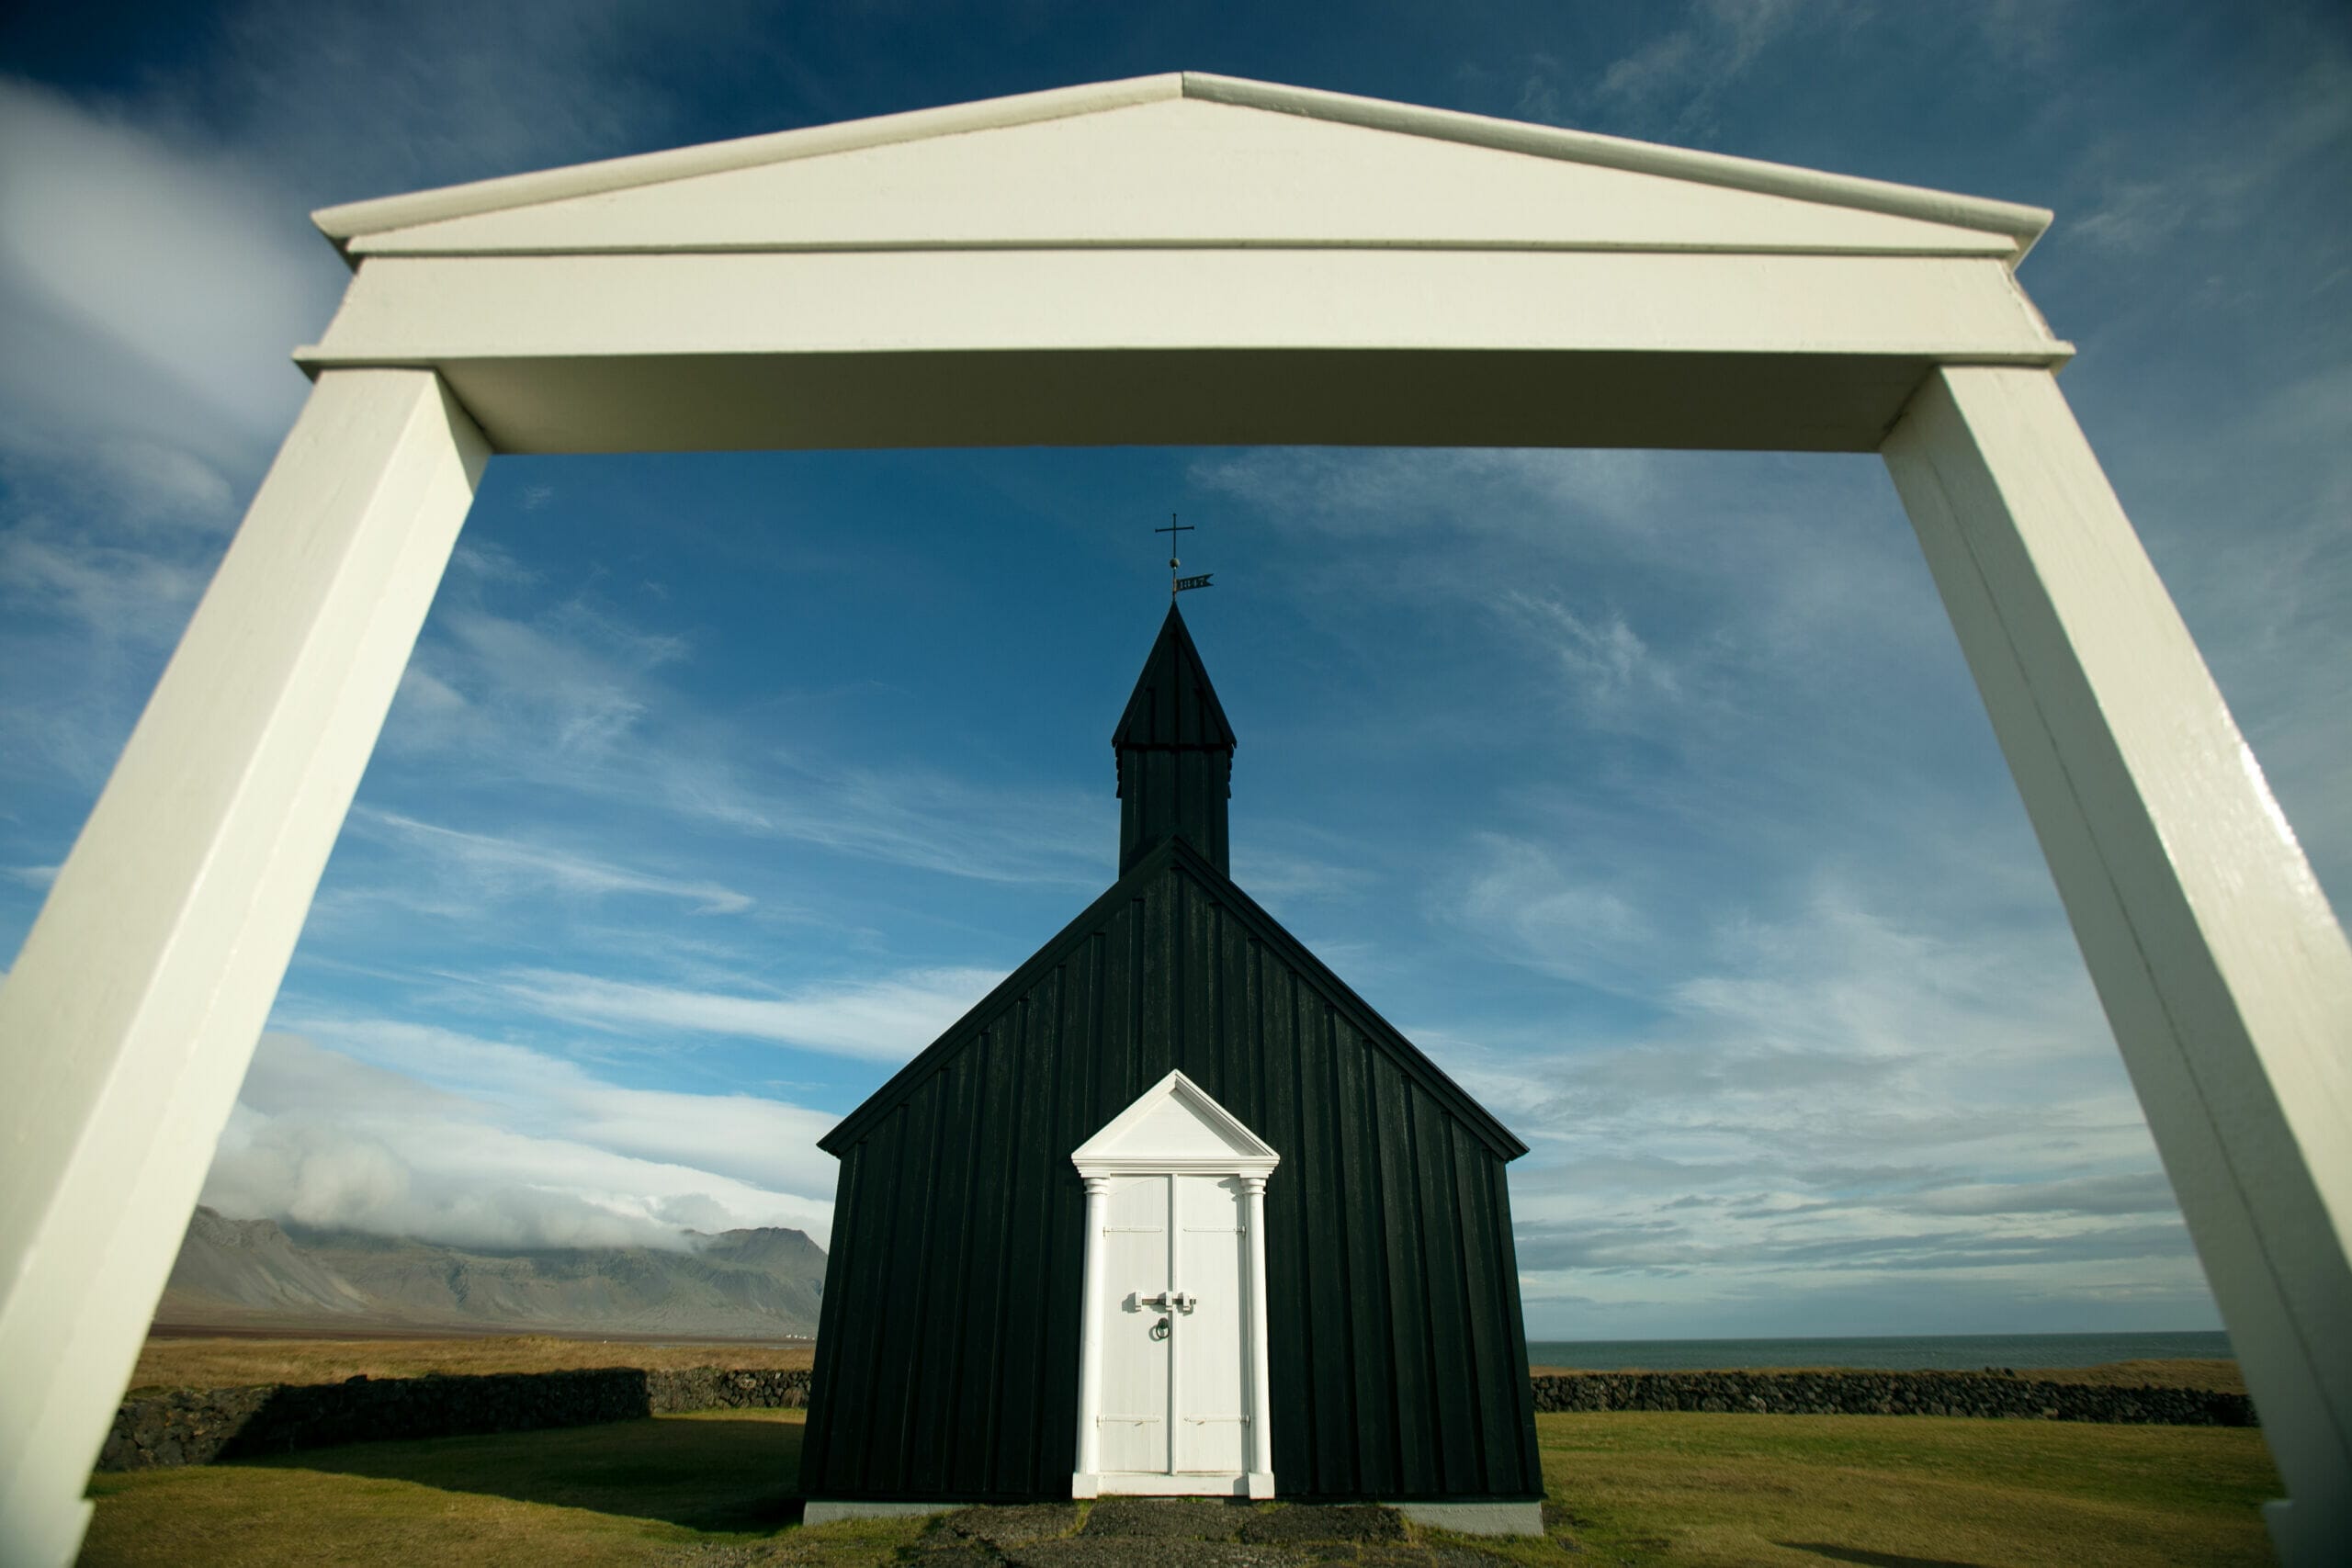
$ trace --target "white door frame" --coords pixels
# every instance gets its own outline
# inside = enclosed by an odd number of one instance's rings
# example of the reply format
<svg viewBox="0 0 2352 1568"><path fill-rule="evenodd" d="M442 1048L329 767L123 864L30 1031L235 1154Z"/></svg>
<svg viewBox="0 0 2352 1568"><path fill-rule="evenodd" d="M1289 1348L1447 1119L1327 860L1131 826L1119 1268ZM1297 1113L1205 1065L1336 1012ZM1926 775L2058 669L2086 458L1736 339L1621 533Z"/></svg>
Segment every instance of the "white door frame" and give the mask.
<svg viewBox="0 0 2352 1568"><path fill-rule="evenodd" d="M1073 1498L1093 1497L1108 1491L1191 1495L1238 1495L1260 1500L1274 1496L1267 1337L1267 1284L1263 1201L1265 1186L1282 1156L1181 1071L1171 1071L1074 1151L1071 1157L1087 1193L1076 1468L1071 1481ZM1249 1467L1213 1488L1172 1472L1178 1411L1171 1404L1169 1426L1172 1470L1165 1484L1142 1483L1125 1473L1107 1486L1100 1458L1107 1207L1110 1186L1116 1178L1182 1175L1237 1177L1243 1184L1242 1224L1249 1238L1242 1360L1249 1402ZM1152 1112L1172 1102L1187 1111L1201 1134L1177 1140L1154 1135ZM1181 1213L1171 1180L1170 1216L1171 1244L1180 1249Z"/></svg>
<svg viewBox="0 0 2352 1568"><path fill-rule="evenodd" d="M2056 883L2295 1503L2270 1519L2283 1553L2319 1562L2352 1525L2352 953L2306 859L2053 379L2069 355L2018 289L2013 265L2049 218L2031 209L1439 111L1186 73L1006 99L362 203L320 216L359 268L324 341L300 355L316 384L0 989L0 1557L49 1566L71 1560L89 1513L81 1494L326 860L489 452L1157 442L1689 446L1880 451L1894 478ZM1451 230L1279 243L1220 221L1232 164L1175 139L1148 173L1193 193L1170 242L1103 231L972 243L924 236L850 246L688 243L649 222L621 245L439 240L475 220L522 222L735 170L919 142L985 177L992 130L1174 104L1272 111L1285 127L1356 128L1368 160L1407 137L1566 164L1686 185L1781 214L1874 214L1956 238L1891 249L1700 233L1623 245L1568 236L1499 246Z"/></svg>

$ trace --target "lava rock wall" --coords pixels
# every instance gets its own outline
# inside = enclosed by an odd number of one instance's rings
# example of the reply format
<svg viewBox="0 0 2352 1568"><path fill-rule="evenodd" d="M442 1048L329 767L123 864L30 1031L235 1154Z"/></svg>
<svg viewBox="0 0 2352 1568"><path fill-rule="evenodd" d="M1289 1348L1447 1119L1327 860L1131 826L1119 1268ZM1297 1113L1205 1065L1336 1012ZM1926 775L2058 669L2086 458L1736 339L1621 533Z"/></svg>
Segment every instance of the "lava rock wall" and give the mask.
<svg viewBox="0 0 2352 1568"><path fill-rule="evenodd" d="M704 1369L662 1371L624 1369L481 1376L350 1380L332 1384L171 1391L133 1398L123 1404L99 1459L100 1471L195 1463L355 1442L558 1427L716 1408L795 1408L806 1405L809 1371ZM2245 1394L2157 1387L2109 1387L2026 1380L1995 1373L1678 1371L1568 1373L1532 1379L1538 1412L1675 1411L1819 1415L1917 1415L2142 1424L2246 1427L2259 1424Z"/></svg>
<svg viewBox="0 0 2352 1568"><path fill-rule="evenodd" d="M181 1389L132 1398L122 1404L97 1463L102 1471L195 1463L361 1441L429 1438L577 1426L693 1410L795 1407L806 1404L808 1371L705 1369L668 1371L621 1369L496 1375L347 1380L341 1383L209 1390Z"/></svg>
<svg viewBox="0 0 2352 1568"><path fill-rule="evenodd" d="M1532 1380L1538 1412L1704 1411L1826 1415L1915 1415L2083 1421L2104 1423L2245 1427L2258 1425L2251 1402L2245 1394L2163 1387L2113 1387L2027 1380L1993 1372L1881 1371L1792 1372L1678 1371L1575 1373L1538 1376Z"/></svg>

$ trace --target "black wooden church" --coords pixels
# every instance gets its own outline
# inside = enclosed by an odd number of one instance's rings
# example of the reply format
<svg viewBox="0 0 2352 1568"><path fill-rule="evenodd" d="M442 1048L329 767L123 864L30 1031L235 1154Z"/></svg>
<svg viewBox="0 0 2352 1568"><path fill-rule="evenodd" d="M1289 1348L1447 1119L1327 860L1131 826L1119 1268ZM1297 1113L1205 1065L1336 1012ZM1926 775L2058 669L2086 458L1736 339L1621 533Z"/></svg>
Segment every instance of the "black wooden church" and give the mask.
<svg viewBox="0 0 2352 1568"><path fill-rule="evenodd" d="M1229 879L1227 807L1235 738L1181 615L1172 605L1114 737L1123 821L1118 881L820 1142L842 1164L800 1480L814 1519L888 1503L1035 1500L1116 1491L1521 1505L1542 1494L1505 1168L1525 1146Z"/></svg>

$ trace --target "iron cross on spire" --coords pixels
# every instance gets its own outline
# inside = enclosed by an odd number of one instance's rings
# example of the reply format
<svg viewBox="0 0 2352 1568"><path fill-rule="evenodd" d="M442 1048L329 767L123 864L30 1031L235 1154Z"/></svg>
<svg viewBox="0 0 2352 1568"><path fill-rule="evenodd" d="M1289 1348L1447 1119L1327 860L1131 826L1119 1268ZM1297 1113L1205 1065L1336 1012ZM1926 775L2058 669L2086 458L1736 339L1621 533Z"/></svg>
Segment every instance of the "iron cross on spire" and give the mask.
<svg viewBox="0 0 2352 1568"><path fill-rule="evenodd" d="M1181 577L1176 574L1182 562L1174 552L1179 542L1171 537L1171 553L1169 562L1171 577L1171 604L1182 592L1211 586L1211 572L1190 577ZM1171 513L1170 525L1155 529L1155 533L1173 534L1189 531L1196 531L1194 525L1184 525L1177 523L1177 513Z"/></svg>

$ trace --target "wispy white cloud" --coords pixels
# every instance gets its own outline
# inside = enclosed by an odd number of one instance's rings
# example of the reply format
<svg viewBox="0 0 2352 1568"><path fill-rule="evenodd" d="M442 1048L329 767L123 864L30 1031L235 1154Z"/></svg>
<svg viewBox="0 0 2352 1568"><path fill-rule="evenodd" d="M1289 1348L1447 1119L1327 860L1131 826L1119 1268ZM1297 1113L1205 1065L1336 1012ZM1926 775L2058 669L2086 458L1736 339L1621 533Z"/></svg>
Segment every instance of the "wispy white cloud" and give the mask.
<svg viewBox="0 0 2352 1568"><path fill-rule="evenodd" d="M2182 1324L2210 1320L2211 1307L2130 1086L2063 928L2046 919L2003 931L1954 923L1926 907L1902 913L1833 882L1791 916L1694 931L1664 958L1647 942L1651 970L1680 954L1684 971L1638 987L1664 1008L1649 1023L1582 1027L1533 1055L1522 1035L1451 1027L1429 1031L1443 1061L1539 1151L1513 1178L1522 1266L1555 1291L1593 1299L1578 1337L1643 1330L1634 1303L1668 1295L1696 1321L1747 1303L1860 1288L1917 1308L1962 1273L1973 1304L2066 1300L2078 1308L2121 1279L2167 1281L2141 1303ZM1537 889L1494 906L1510 938L1524 941L1520 905L1545 906ZM1554 941L1529 956L1550 973ZM1570 933L1607 919L1563 919Z"/></svg>
<svg viewBox="0 0 2352 1568"><path fill-rule="evenodd" d="M443 890L436 901L477 908L485 903L544 890L592 897L617 894L643 895L688 902L703 913L736 913L752 907L751 897L715 882L670 877L626 867L600 858L524 840L451 829L379 808L363 807L353 813L353 827L391 839L411 852L427 857L453 874L455 886Z"/></svg>
<svg viewBox="0 0 2352 1568"><path fill-rule="evenodd" d="M1602 987L1645 987L1656 981L1661 935L1647 910L1624 885L1610 874L1584 874L1561 864L1556 853L1535 844L1493 833L1477 836L1466 882L1446 901L1448 917L1475 932L1487 951L1555 977Z"/></svg>
<svg viewBox="0 0 2352 1568"><path fill-rule="evenodd" d="M891 863L984 881L1062 883L1075 887L1100 885L1116 847L1099 800L1069 789L1002 790L981 786L931 767L856 765L818 757L770 753L764 781L750 785L741 774L728 786L676 770L665 777L680 802L695 802L765 834Z"/></svg>
<svg viewBox="0 0 2352 1568"><path fill-rule="evenodd" d="M1797 33L1837 25L1858 7L1839 0L1695 0L1684 7L1679 23L1657 30L1608 64L1575 101L1600 123L1677 141L1713 141L1721 132L1721 99L1769 51Z"/></svg>
<svg viewBox="0 0 2352 1568"><path fill-rule="evenodd" d="M910 971L879 979L804 987L780 994L722 993L611 980L587 975L547 970L516 970L489 982L510 1000L544 1016L602 1029L729 1036L883 1062L903 1062L942 1032L1004 977L992 970L953 968Z"/></svg>
<svg viewBox="0 0 2352 1568"><path fill-rule="evenodd" d="M1679 705L1684 685L1675 668L1645 641L1621 613L1611 610L1583 615L1554 596L1506 588L1494 602L1501 618L1516 627L1541 656L1554 662L1566 681L1569 701L1599 719L1620 715L1631 705L1641 705L1654 714L1659 706Z"/></svg>
<svg viewBox="0 0 2352 1568"><path fill-rule="evenodd" d="M1097 884L1114 849L1098 801L1059 787L1010 790L976 784L932 764L859 761L810 747L787 749L763 739L752 726L696 700L690 637L650 627L587 592L573 593L528 616L499 614L483 604L488 592L519 581L518 569L502 556L461 562L452 604L435 615L408 671L386 728L383 746L391 756L431 769L437 779L527 780L567 795L659 810L670 823L804 845L890 864L984 881Z"/></svg>
<svg viewBox="0 0 2352 1568"><path fill-rule="evenodd" d="M2040 1181L1960 1186L1922 1193L1910 1201L1921 1213L1959 1215L2064 1213L2101 1215L2132 1214L2177 1215L2177 1200L2161 1170L2140 1170Z"/></svg>
<svg viewBox="0 0 2352 1568"><path fill-rule="evenodd" d="M774 1191L819 1199L832 1189L835 1163L814 1145L836 1118L782 1100L740 1093L707 1094L624 1087L606 1080L568 1055L435 1025L345 1010L297 1009L281 1021L288 1032L325 1047L321 1055L368 1064L477 1107L490 1107L510 1127L526 1134L571 1138L633 1156L697 1167ZM281 1058L252 1100L259 1110L280 1109L288 1067ZM303 1103L322 1108L328 1100L314 1096ZM330 1087L334 1097L345 1095L338 1077Z"/></svg>
<svg viewBox="0 0 2352 1568"><path fill-rule="evenodd" d="M0 79L0 320L16 348L0 362L1 436L17 457L52 453L79 463L111 446L136 452L166 489L219 498L234 479L243 479L291 415L304 386L287 352L324 321L339 284L332 254L302 245L299 212L281 187L243 159L121 115L91 109L38 85Z"/></svg>
<svg viewBox="0 0 2352 1568"><path fill-rule="evenodd" d="M1232 874L1237 883L1259 901L1272 907L1290 901L1352 901L1363 897L1376 885L1376 872L1362 863L1350 863L1330 855L1295 853L1271 847L1275 842L1296 841L1306 835L1262 826L1250 842L1233 848Z"/></svg>
<svg viewBox="0 0 2352 1568"><path fill-rule="evenodd" d="M116 545L34 521L0 535L0 599L19 614L67 620L95 635L145 640L165 636L192 607L207 579L197 563L160 556L150 548Z"/></svg>
<svg viewBox="0 0 2352 1568"><path fill-rule="evenodd" d="M2223 138L2177 134L2179 128L2135 129L2134 139L2155 135L2164 141L2165 158L2154 171L2129 149L2111 141L2088 156L2075 177L2094 195L2087 209L2064 221L2056 237L2112 255L2142 255L2198 231L2244 244L2251 214L2268 205L2279 186L2300 181L2326 181L2339 174L2352 138L2352 44L2339 29L2297 28L2294 68L2265 78L2260 101L2246 104ZM2293 19L2281 14L2270 25L2294 28Z"/></svg>
<svg viewBox="0 0 2352 1568"><path fill-rule="evenodd" d="M655 672L689 656L684 637L641 630L582 596L574 596L528 619L498 615L461 602L435 617L431 636L419 649L387 725L386 743L400 753L441 755L509 766L534 765L557 777L608 761L643 739L644 721L668 696ZM500 561L477 556L465 567L494 580L503 572Z"/></svg>

